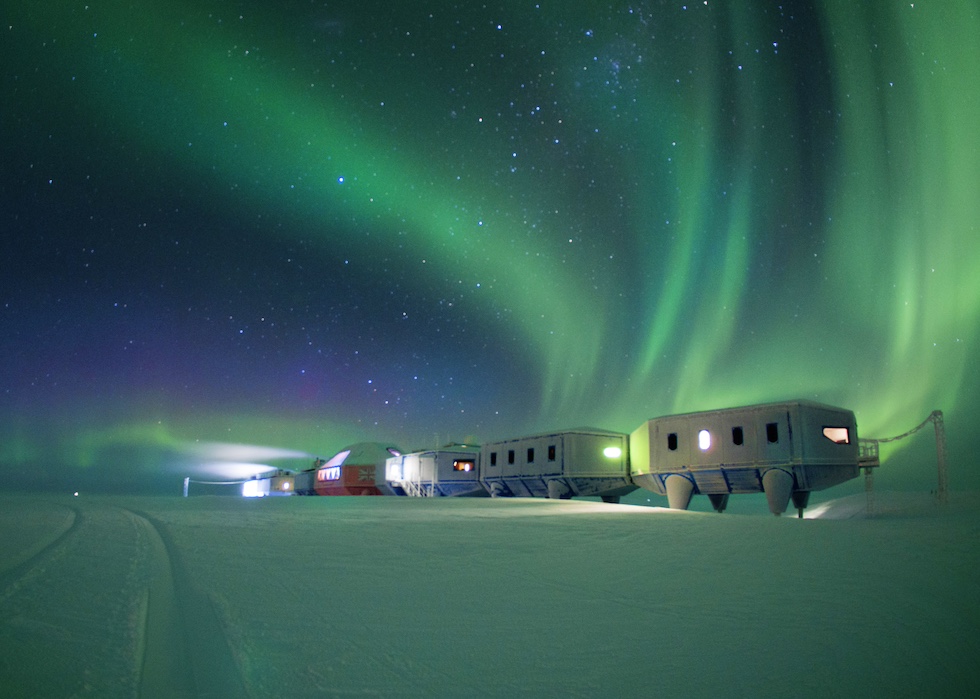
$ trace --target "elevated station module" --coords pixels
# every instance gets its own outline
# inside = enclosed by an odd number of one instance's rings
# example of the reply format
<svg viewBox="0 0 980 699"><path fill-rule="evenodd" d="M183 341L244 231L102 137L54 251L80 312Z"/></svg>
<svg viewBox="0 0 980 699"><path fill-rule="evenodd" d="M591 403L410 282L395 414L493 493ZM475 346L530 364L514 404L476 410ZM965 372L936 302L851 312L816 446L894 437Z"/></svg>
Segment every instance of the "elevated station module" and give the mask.
<svg viewBox="0 0 980 699"><path fill-rule="evenodd" d="M406 495L420 497L458 496L485 497L489 494L480 481L479 462L479 446L452 445L439 449L391 456L386 461L386 481L396 495Z"/></svg>
<svg viewBox="0 0 980 699"><path fill-rule="evenodd" d="M637 485L667 497L670 508L687 509L693 495L705 494L718 512L725 510L730 494L765 493L771 512L779 516L786 510L791 498L801 517L811 491L822 490L858 476L859 452L856 420L852 411L805 400L784 402L660 417L649 420L630 434L631 476Z"/></svg>
<svg viewBox="0 0 980 699"><path fill-rule="evenodd" d="M636 489L629 476L629 440L626 434L590 428L575 429L487 443L481 448L481 479L492 496L544 497L563 499L579 496L594 496L608 502L618 502L620 497Z"/></svg>

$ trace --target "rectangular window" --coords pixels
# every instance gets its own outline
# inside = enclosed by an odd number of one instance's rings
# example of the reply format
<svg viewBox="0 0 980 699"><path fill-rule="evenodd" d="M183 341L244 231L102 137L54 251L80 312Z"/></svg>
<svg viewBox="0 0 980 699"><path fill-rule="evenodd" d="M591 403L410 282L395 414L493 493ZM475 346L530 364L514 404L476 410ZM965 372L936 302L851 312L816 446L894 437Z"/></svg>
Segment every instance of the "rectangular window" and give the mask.
<svg viewBox="0 0 980 699"><path fill-rule="evenodd" d="M673 451L677 450L678 446L678 437L677 433L669 433L667 438L668 448L669 450Z"/></svg>
<svg viewBox="0 0 980 699"><path fill-rule="evenodd" d="M317 480L322 482L325 481L332 481L339 480L341 476L341 466L333 466L321 469L317 473Z"/></svg>
<svg viewBox="0 0 980 699"><path fill-rule="evenodd" d="M850 444L848 427L823 427L823 435L831 441L837 444Z"/></svg>
<svg viewBox="0 0 980 699"><path fill-rule="evenodd" d="M454 471L471 472L475 470L475 462L471 460L454 460L453 467Z"/></svg>
<svg viewBox="0 0 980 699"><path fill-rule="evenodd" d="M497 453L495 452L491 452L490 457L490 465L492 466L496 466L497 464Z"/></svg>
<svg viewBox="0 0 980 699"><path fill-rule="evenodd" d="M508 450L508 463L510 464L514 464L515 460L515 451L513 450Z"/></svg>
<svg viewBox="0 0 980 699"><path fill-rule="evenodd" d="M548 450L548 461L556 461L556 445L549 445Z"/></svg>
<svg viewBox="0 0 980 699"><path fill-rule="evenodd" d="M743 429L740 425L732 428L732 438L733 444L738 445L744 445L744 436Z"/></svg>
<svg viewBox="0 0 980 699"><path fill-rule="evenodd" d="M779 439L778 430L778 423L772 422L774 423L767 423L766 428L767 441L770 443L777 443Z"/></svg>
<svg viewBox="0 0 980 699"><path fill-rule="evenodd" d="M533 463L534 461L534 449L532 448L528 448L527 451L527 463Z"/></svg>

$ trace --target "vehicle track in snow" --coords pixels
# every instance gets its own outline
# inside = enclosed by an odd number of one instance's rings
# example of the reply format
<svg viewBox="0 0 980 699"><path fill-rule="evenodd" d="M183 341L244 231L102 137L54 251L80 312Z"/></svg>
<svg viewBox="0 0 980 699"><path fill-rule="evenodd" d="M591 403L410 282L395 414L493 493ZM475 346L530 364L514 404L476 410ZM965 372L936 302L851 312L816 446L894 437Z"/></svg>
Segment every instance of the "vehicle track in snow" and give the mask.
<svg viewBox="0 0 980 699"><path fill-rule="evenodd" d="M166 528L145 513L124 509L145 532L148 544L150 580L142 605L143 631L141 644L140 695L143 699L159 697L245 697L249 695L235 661L218 613L209 594L195 587Z"/></svg>
<svg viewBox="0 0 980 699"><path fill-rule="evenodd" d="M55 528L14 554L0 564L0 602L14 595L20 588L29 583L42 572L48 561L57 556L62 547L78 529L82 519L81 511L77 508L65 506L66 511L64 517Z"/></svg>

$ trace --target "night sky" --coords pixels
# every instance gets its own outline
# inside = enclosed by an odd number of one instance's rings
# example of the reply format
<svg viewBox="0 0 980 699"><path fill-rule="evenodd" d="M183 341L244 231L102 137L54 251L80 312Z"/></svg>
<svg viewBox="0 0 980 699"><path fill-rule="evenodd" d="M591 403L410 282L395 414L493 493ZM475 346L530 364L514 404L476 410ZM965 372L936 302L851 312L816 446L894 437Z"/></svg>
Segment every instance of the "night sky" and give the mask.
<svg viewBox="0 0 980 699"><path fill-rule="evenodd" d="M533 2L233 2L172 0L19 2L3 8L0 198L0 487L179 491L181 477L211 457L273 463L278 451L221 454L215 443L257 445L328 456L350 442L384 439L410 450L452 440L489 440L586 425L629 432L652 416L791 398L808 398L855 410L862 436L890 437L942 408L950 438L951 488L980 487L972 444L980 414L980 9L975 1L877 2ZM889 454L891 486L935 484L930 437Z"/></svg>

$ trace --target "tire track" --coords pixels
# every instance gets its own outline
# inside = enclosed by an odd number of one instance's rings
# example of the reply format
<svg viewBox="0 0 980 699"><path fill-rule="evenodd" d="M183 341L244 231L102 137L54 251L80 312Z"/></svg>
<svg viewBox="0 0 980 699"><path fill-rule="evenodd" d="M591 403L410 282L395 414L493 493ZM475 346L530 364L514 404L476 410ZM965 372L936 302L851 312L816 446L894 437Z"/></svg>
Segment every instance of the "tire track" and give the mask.
<svg viewBox="0 0 980 699"><path fill-rule="evenodd" d="M81 510L72 506L63 506L69 511L64 521L53 533L18 554L13 562L0 571L0 603L13 595L21 588L43 572L47 562L57 555L57 553L78 529L82 521Z"/></svg>
<svg viewBox="0 0 980 699"><path fill-rule="evenodd" d="M140 602L142 632L137 656L139 660L139 696L144 698L163 697L191 697L195 695L191 678L186 671L188 664L179 614L171 560L168 550L156 527L148 520L132 511L122 509L145 534L148 550L148 586Z"/></svg>
<svg viewBox="0 0 980 699"><path fill-rule="evenodd" d="M144 626L140 680L140 696L145 699L160 697L194 697L224 699L249 696L210 595L195 587L166 528L145 513L125 510L145 531L149 545L151 579L143 605Z"/></svg>

